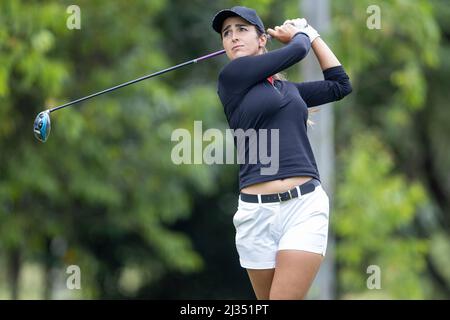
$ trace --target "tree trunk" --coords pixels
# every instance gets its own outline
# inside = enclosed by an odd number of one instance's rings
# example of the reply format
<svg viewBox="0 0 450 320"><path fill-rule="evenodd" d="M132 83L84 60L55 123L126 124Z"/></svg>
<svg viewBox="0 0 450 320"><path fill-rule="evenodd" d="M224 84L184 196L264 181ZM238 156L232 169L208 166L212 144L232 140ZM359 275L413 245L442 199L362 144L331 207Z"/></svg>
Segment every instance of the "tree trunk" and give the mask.
<svg viewBox="0 0 450 320"><path fill-rule="evenodd" d="M43 297L46 301L52 299L53 279L52 271L53 263L53 258L51 250L51 239L47 238L46 241L46 250L44 264L44 280Z"/></svg>
<svg viewBox="0 0 450 320"><path fill-rule="evenodd" d="M18 248L14 248L9 250L8 255L8 270L7 272L10 285L11 295L11 299L16 300L18 299L19 295L19 279L21 263L20 259L21 253L20 255L20 250Z"/></svg>

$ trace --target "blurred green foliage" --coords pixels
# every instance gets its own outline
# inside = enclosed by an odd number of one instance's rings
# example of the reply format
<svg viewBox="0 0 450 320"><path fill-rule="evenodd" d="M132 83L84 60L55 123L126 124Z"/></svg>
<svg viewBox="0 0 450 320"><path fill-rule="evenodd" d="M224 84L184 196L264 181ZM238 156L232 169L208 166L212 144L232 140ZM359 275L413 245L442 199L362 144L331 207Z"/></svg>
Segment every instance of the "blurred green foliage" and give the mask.
<svg viewBox="0 0 450 320"><path fill-rule="evenodd" d="M342 155L341 161L346 164L339 180L343 181L337 189L335 214L333 228L339 240L336 253L340 269L340 278L345 292L364 292L363 296L367 294L365 266L374 265L380 266L382 294L385 298L404 298L422 299L426 297L422 289L420 275L424 270L424 255L428 249L428 242L417 238L411 226L416 210L426 199L425 192L419 183L408 183L405 179L394 172L393 161L378 137L369 133L364 133L353 138L351 142L350 151Z"/></svg>
<svg viewBox="0 0 450 320"><path fill-rule="evenodd" d="M448 130L444 125L436 128L437 122L448 117L449 113L442 99L448 95L445 88L449 84L448 51L450 30L444 21L448 21L450 13L443 1L379 1L382 22L380 30L349 26L364 24L365 17L357 13L374 3L370 1L349 1L334 2L333 31L334 48L351 74L355 90L353 96L336 109L337 147L339 154L333 223L337 244L339 291L342 297L356 298L409 299L449 298L450 294L450 283L445 271L449 262L448 250L450 223L448 195L450 191L446 182L449 173L441 164L443 153L448 161ZM364 281L368 276L366 269L370 264L379 265L381 272L381 290L368 290ZM430 147L438 142L442 149Z"/></svg>
<svg viewBox="0 0 450 320"><path fill-rule="evenodd" d="M38 112L103 89L220 49L220 39L210 27L211 18L217 10L239 4L257 8L267 28L298 15L299 1L200 1L162 0L122 2L80 0L77 4L81 10L81 30L69 30L66 26L70 1L31 1L5 0L0 2L0 144L0 295L4 298L29 297L29 286L20 285L25 270L43 280L36 284L39 298L58 298L65 293L66 266L76 264L82 269L82 290L68 296L83 298L254 298L245 273L238 265L231 217L236 207L237 165L174 165L171 160L171 133L178 128L192 129L195 120L203 120L203 128L228 128L216 92L216 76L228 59L222 56L114 92L52 114L52 133L47 143L39 144L32 135L32 123ZM336 150L338 154L336 194L333 199L332 229L337 239L338 298L431 298L450 296L450 277L448 273L450 216L449 138L448 85L450 81L450 10L444 0L380 1L382 30L368 30L366 9L373 1L332 1L332 26L330 34L322 34L351 76L354 93L336 105ZM372 264L381 266L382 290L368 290L366 268Z"/></svg>

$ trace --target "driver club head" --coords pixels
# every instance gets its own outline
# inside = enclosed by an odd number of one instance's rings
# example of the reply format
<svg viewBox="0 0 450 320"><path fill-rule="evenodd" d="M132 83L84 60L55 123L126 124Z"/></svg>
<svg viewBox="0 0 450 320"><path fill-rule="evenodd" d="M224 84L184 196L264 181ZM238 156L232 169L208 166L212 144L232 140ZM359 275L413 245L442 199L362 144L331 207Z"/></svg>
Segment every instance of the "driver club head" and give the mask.
<svg viewBox="0 0 450 320"><path fill-rule="evenodd" d="M46 142L50 133L51 127L50 117L50 113L47 109L47 111L40 112L37 116L34 122L34 126L33 128L34 134L37 139L42 142Z"/></svg>

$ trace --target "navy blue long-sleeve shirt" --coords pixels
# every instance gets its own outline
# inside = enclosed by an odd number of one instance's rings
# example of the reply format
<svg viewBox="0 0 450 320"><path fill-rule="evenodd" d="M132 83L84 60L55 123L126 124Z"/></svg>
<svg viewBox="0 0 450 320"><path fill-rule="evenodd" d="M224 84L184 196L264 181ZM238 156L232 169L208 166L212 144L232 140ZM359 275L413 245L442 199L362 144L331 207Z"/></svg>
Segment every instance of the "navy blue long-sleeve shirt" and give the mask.
<svg viewBox="0 0 450 320"><path fill-rule="evenodd" d="M311 45L308 36L299 32L292 39L288 44L281 48L261 55L240 57L229 62L219 74L218 91L230 129L236 130L241 129L245 132L249 132L251 128L260 133L262 129L267 129L267 156L278 155L278 167L275 173L267 174L262 174L262 168L267 168L271 165L261 160L257 153L256 160L250 161L251 143L260 143L260 135L256 134L256 140L246 140L245 147L245 163L240 163L239 180L239 190L256 183L297 176L309 176L320 180L319 174L307 133L308 108L339 100L351 92L352 88L347 75L342 66L333 67L323 71L324 80L299 83L276 80L272 83L267 78L286 69L304 58L309 52ZM279 139L275 145L278 149L278 153L272 152L271 141L271 129L278 129Z"/></svg>

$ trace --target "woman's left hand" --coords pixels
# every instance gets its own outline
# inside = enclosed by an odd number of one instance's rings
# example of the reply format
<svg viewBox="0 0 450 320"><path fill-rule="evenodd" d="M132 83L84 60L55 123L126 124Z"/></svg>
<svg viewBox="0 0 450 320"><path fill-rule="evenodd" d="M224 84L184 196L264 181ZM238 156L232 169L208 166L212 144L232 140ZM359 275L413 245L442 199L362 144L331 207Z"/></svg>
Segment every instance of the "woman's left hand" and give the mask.
<svg viewBox="0 0 450 320"><path fill-rule="evenodd" d="M308 23L306 19L302 18L298 18L296 19L286 20L283 25L293 25L297 28L302 32L306 34L307 34L310 39L311 43L318 37L320 36L316 29L315 29L310 25Z"/></svg>
<svg viewBox="0 0 450 320"><path fill-rule="evenodd" d="M296 19L292 19L286 20L283 24L283 25L287 24L291 24L300 29L305 28L308 24L306 19L302 18L298 18Z"/></svg>

